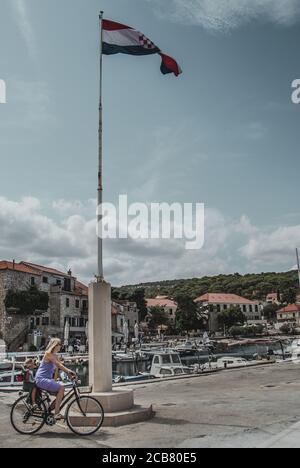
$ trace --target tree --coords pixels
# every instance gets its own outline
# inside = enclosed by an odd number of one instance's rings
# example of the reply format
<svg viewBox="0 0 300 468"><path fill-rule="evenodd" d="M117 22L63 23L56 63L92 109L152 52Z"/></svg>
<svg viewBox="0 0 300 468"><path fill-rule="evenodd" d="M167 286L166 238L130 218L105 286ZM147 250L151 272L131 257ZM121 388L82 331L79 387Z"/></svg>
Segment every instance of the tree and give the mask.
<svg viewBox="0 0 300 468"><path fill-rule="evenodd" d="M164 326L168 326L169 324L169 318L162 307L156 306L150 308L149 313L148 328L153 331L158 329L159 327Z"/></svg>
<svg viewBox="0 0 300 468"><path fill-rule="evenodd" d="M283 334L295 334L295 324L291 323L286 323L281 326L280 331Z"/></svg>
<svg viewBox="0 0 300 468"><path fill-rule="evenodd" d="M276 318L276 313L280 308L282 306L275 304L268 304L268 305L264 307L263 312L264 317L268 320L275 320Z"/></svg>
<svg viewBox="0 0 300 468"><path fill-rule="evenodd" d="M282 299L283 303L291 304L295 304L295 303L297 299L297 290L293 288L288 288L282 295Z"/></svg>
<svg viewBox="0 0 300 468"><path fill-rule="evenodd" d="M111 294L112 300L120 300L127 299L128 295L128 293L123 292L119 290L116 288L112 287Z"/></svg>
<svg viewBox="0 0 300 468"><path fill-rule="evenodd" d="M181 295L189 296L193 300L200 296L209 292L216 292L237 294L250 299L264 300L267 293L279 290L281 293L291 288L295 290L299 287L297 270L281 273L271 272L256 274L247 274L242 276L238 274L222 275L207 277L164 281L125 286L115 289L122 297L115 297L121 299L125 295L127 299L138 289L144 289L146 297L153 298L159 295L174 297Z"/></svg>
<svg viewBox="0 0 300 468"><path fill-rule="evenodd" d="M281 300L281 293L279 288L277 291L277 302L279 303L283 302Z"/></svg>
<svg viewBox="0 0 300 468"><path fill-rule="evenodd" d="M203 315L202 315L200 310L198 311L196 303L187 295L179 295L174 299L178 306L176 314L176 325L179 330L189 332L189 331L203 329L204 325Z"/></svg>
<svg viewBox="0 0 300 468"><path fill-rule="evenodd" d="M240 307L234 306L232 306L228 309L218 313L217 318L218 324L222 327L230 328L236 325L242 325L246 322L246 318L242 311L241 311Z"/></svg>
<svg viewBox="0 0 300 468"><path fill-rule="evenodd" d="M137 308L139 312L139 320L140 322L144 321L148 311L147 307L147 303L145 299L145 288L137 288L132 291L122 288L120 289L116 288L112 288L111 297L112 295L112 300L119 301L128 301L137 303Z"/></svg>
<svg viewBox="0 0 300 468"><path fill-rule="evenodd" d="M26 291L19 291L9 290L6 296L5 303L6 310L12 308L17 309L19 314L25 315L29 315L34 313L38 310L43 311L47 311L49 304L49 297L47 293L39 291L36 285L28 287Z"/></svg>
<svg viewBox="0 0 300 468"><path fill-rule="evenodd" d="M139 321L144 321L146 316L148 312L147 305L147 303L145 299L145 289L139 288L140 289L136 289L134 293L130 296L130 301L135 302L139 311Z"/></svg>

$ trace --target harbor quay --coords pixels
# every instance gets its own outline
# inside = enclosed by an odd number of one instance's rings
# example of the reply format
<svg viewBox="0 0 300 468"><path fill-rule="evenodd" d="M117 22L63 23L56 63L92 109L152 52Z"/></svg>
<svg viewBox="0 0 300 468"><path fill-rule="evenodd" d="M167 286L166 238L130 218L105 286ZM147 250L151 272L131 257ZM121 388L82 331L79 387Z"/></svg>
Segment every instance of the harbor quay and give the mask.
<svg viewBox="0 0 300 468"><path fill-rule="evenodd" d="M164 380L146 384L142 383L132 386L137 403L143 405L150 401L153 403L154 417L149 421L117 428L103 428L96 435L85 438L73 436L62 423L52 428L46 428L34 436L22 436L15 433L9 423L10 407L17 394L0 394L0 448L37 448L50 447L73 448L147 448L158 449L166 447L173 448L257 448L281 447L300 448L300 365L293 362L284 362L238 369L232 369L217 373L184 378L176 380Z"/></svg>

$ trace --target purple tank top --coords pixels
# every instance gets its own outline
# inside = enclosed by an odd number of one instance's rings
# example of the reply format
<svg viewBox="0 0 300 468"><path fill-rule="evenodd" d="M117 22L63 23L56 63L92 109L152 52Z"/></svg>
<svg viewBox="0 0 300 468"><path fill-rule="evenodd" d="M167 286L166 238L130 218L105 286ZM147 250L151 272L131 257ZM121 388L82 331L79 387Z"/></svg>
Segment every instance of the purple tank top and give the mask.
<svg viewBox="0 0 300 468"><path fill-rule="evenodd" d="M47 362L43 360L41 363L39 368L36 374L35 380L37 381L41 379L53 379L53 375L56 367L52 362L47 363Z"/></svg>

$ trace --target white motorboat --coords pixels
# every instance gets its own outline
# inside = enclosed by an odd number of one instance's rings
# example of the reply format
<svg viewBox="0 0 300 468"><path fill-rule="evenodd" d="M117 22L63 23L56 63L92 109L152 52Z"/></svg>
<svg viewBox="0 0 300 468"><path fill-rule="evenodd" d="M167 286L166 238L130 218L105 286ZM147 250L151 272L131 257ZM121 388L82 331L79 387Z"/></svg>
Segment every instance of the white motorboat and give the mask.
<svg viewBox="0 0 300 468"><path fill-rule="evenodd" d="M197 350L197 346L195 342L189 341L188 340L180 344L175 348L176 352L180 353L181 354L192 354L196 352Z"/></svg>
<svg viewBox="0 0 300 468"><path fill-rule="evenodd" d="M297 339L293 340L293 341L291 345L291 349L292 353L296 350L299 350L300 352L300 339Z"/></svg>
<svg viewBox="0 0 300 468"><path fill-rule="evenodd" d="M191 369L189 367L183 366L179 354L174 352L158 352L153 355L152 363L151 366L150 375L158 378L192 374L191 373Z"/></svg>
<svg viewBox="0 0 300 468"><path fill-rule="evenodd" d="M243 367L248 365L248 361L246 359L234 357L223 357L219 359L218 358L217 362L211 362L207 363L204 365L204 369L227 369L234 368Z"/></svg>
<svg viewBox="0 0 300 468"><path fill-rule="evenodd" d="M277 360L276 362L281 364L285 364L293 362L295 364L299 364L300 362L300 348L298 349L294 349L294 351L292 353L291 357L286 358L283 360L282 358Z"/></svg>
<svg viewBox="0 0 300 468"><path fill-rule="evenodd" d="M126 361L126 362L130 361L134 361L136 360L136 356L135 353L127 353L113 352L112 356L114 361Z"/></svg>
<svg viewBox="0 0 300 468"><path fill-rule="evenodd" d="M140 351L123 352L119 352L113 351L112 353L112 357L113 361L136 362L134 361L139 360L147 360L147 355L139 350Z"/></svg>
<svg viewBox="0 0 300 468"><path fill-rule="evenodd" d="M291 360L294 361L296 361L300 362L300 348L298 349L296 349L293 351Z"/></svg>
<svg viewBox="0 0 300 468"><path fill-rule="evenodd" d="M157 378L162 378L175 377L187 375L191 374L190 370L189 368L179 367L168 367L162 366L161 368L160 366L159 372L154 376Z"/></svg>

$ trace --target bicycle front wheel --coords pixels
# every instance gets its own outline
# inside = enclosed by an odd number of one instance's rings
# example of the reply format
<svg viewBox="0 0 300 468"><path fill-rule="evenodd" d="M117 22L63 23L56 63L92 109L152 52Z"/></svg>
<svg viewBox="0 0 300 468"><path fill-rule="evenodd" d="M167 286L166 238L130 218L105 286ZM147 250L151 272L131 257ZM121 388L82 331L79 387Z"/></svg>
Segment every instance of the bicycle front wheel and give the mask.
<svg viewBox="0 0 300 468"><path fill-rule="evenodd" d="M33 407L29 400L29 395L24 395L16 401L12 407L10 417L11 423L14 429L19 433L23 435L31 435L36 433L41 430L45 423L46 413L46 409L45 404L41 401Z"/></svg>
<svg viewBox="0 0 300 468"><path fill-rule="evenodd" d="M104 411L102 405L95 398L88 396L84 396L82 395L71 402L67 409L66 414L66 420L67 424L71 431L77 435L84 436L88 436L93 434L97 432L101 427L103 423L104 419Z"/></svg>

